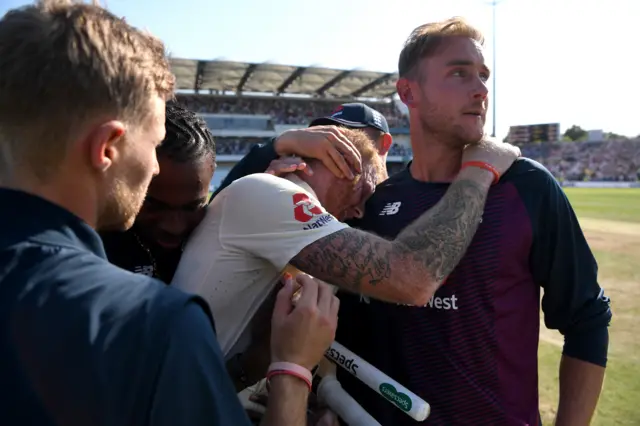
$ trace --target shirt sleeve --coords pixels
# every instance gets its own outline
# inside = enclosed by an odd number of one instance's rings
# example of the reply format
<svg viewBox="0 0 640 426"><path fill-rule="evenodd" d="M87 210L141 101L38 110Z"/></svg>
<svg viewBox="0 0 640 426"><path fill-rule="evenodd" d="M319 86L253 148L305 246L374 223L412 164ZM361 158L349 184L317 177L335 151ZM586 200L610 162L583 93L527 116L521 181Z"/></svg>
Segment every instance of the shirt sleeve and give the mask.
<svg viewBox="0 0 640 426"><path fill-rule="evenodd" d="M602 366L606 365L608 346L608 327L611 317L610 303L597 280L598 266L585 238L573 209L559 184L546 170L538 172L541 178L533 196L539 197L533 246L531 254L531 267L534 278L544 289L542 304L546 326L551 329L558 329L565 337L564 354L585 361Z"/></svg>
<svg viewBox="0 0 640 426"><path fill-rule="evenodd" d="M206 426L250 425L249 421L227 373L219 347L210 321L202 308L197 303L190 303L175 319L169 331L169 340L160 370L153 398L149 424L156 426L173 426L177 425Z"/></svg>
<svg viewBox="0 0 640 426"><path fill-rule="evenodd" d="M276 268L281 270L306 246L324 237L349 227L345 224L340 222L322 207L315 196L293 182L267 174L252 174L233 183L224 194L220 232L221 243L227 250L241 250L270 261Z"/></svg>
<svg viewBox="0 0 640 426"><path fill-rule="evenodd" d="M269 143L256 145L244 156L242 160L235 165L227 175L219 187L213 194L211 199L215 198L221 191L236 180L248 175L256 173L262 173L266 171L272 161L278 158L274 145L275 139L272 139Z"/></svg>

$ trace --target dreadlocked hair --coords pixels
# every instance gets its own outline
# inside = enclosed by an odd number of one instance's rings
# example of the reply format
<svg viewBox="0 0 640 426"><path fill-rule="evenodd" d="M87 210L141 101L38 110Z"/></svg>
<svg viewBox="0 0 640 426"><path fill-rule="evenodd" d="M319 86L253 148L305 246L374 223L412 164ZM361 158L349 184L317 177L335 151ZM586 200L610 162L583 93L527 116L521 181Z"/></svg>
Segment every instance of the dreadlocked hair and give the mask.
<svg viewBox="0 0 640 426"><path fill-rule="evenodd" d="M197 161L202 159L209 154L215 162L215 144L213 136L205 121L194 113L172 100L167 102L166 107L166 119L165 123L166 135L162 143L157 149L157 154L165 156L177 162L184 162Z"/></svg>

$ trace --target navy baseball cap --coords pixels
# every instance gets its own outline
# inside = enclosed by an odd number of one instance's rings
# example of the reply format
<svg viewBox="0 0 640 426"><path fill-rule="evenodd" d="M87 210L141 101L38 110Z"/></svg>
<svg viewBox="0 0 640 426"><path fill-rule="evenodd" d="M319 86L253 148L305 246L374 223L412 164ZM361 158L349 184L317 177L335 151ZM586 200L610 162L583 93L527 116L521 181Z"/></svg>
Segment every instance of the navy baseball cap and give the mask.
<svg viewBox="0 0 640 426"><path fill-rule="evenodd" d="M378 111L362 103L347 103L340 106L327 117L318 118L312 121L309 127L323 125L340 125L351 128L358 128L373 127L386 133L390 133L386 118Z"/></svg>

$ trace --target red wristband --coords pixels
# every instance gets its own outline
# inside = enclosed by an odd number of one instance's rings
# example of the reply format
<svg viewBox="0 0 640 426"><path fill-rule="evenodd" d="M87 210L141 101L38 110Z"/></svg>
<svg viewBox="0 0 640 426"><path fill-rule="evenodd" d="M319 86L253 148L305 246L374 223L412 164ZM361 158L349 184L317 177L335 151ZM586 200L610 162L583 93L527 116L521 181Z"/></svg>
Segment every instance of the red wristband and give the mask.
<svg viewBox="0 0 640 426"><path fill-rule="evenodd" d="M492 173L494 177L492 184L496 184L500 178L500 173L490 164L485 162L479 161L469 161L462 164L461 171L467 167L476 167L481 168L488 171Z"/></svg>
<svg viewBox="0 0 640 426"><path fill-rule="evenodd" d="M297 378L305 382L310 393L312 389L312 381L313 377L311 371L297 364L285 362L275 362L270 365L266 377L268 391L270 387L269 382L271 378L277 375L289 375Z"/></svg>

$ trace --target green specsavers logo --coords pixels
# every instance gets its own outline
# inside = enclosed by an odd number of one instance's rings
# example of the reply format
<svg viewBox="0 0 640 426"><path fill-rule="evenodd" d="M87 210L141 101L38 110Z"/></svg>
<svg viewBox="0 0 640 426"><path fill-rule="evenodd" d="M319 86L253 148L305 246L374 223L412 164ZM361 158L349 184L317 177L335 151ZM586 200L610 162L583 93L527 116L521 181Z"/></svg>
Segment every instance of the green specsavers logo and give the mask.
<svg viewBox="0 0 640 426"><path fill-rule="evenodd" d="M397 391L395 387L388 383L383 383L379 386L379 390L382 395L395 404L401 409L406 412L410 411L412 407L412 402L409 396L401 392Z"/></svg>

